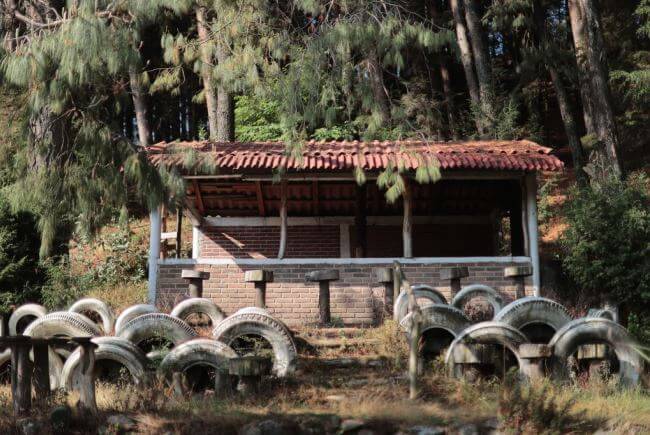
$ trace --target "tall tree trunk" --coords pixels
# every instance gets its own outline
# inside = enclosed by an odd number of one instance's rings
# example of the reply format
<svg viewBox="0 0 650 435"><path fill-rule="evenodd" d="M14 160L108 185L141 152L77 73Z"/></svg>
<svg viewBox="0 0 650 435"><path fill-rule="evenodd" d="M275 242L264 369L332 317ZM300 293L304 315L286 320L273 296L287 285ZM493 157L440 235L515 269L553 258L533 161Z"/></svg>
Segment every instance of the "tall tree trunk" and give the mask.
<svg viewBox="0 0 650 435"><path fill-rule="evenodd" d="M462 4L458 2L463 0L450 0L450 6L454 20L458 46L460 51L460 55L472 104L477 108L481 108L481 102L479 88L473 66L474 63L467 30L461 10ZM479 135L484 135L484 130L483 125L480 119L475 119L476 125Z"/></svg>
<svg viewBox="0 0 650 435"><path fill-rule="evenodd" d="M373 96L377 104L377 108L381 118L381 123L386 123L390 121L390 106L383 78L383 71L377 54L373 52L369 56L367 60L367 69L370 79Z"/></svg>
<svg viewBox="0 0 650 435"><path fill-rule="evenodd" d="M147 116L147 104L145 100L145 95L137 68L134 66L129 66L129 78L134 109L136 118L139 142L141 146L145 147L150 145L151 132Z"/></svg>
<svg viewBox="0 0 650 435"><path fill-rule="evenodd" d="M220 141L229 142L234 141L235 137L235 127L234 100L232 95L222 83L217 86L217 129L216 140ZM228 48L221 43L217 44L217 60L220 64L226 62L229 55Z"/></svg>
<svg viewBox="0 0 650 435"><path fill-rule="evenodd" d="M574 169L577 181L581 185L586 185L586 178L583 169L585 162L585 158L575 117L568 95L557 70L554 66L549 64L547 67L554 87L568 144L571 151Z"/></svg>
<svg viewBox="0 0 650 435"><path fill-rule="evenodd" d="M594 0L579 0L586 20L587 25L583 28L587 31L587 59L592 76L590 82L594 100L593 113L595 121L597 135L604 148L608 161L608 165L612 175L619 177L623 174L619 154L619 140L608 79L608 68L599 15Z"/></svg>
<svg viewBox="0 0 650 435"><path fill-rule="evenodd" d="M554 87L567 140L571 153L577 182L583 187L587 183L586 174L583 170L585 162L585 156L580 137L574 111L571 105L570 99L557 69L551 59L547 59L546 66L552 81ZM534 32L537 37L537 44L540 50L545 50L549 42L547 38L545 18L545 12L542 8L539 0L535 0L533 4Z"/></svg>
<svg viewBox="0 0 650 435"><path fill-rule="evenodd" d="M494 106L494 95L492 83L492 74L489 54L484 39L484 32L482 27L476 0L465 0L465 18L469 32L472 51L480 93L481 107L484 120L484 126L491 126L494 120L495 115Z"/></svg>
<svg viewBox="0 0 650 435"><path fill-rule="evenodd" d="M218 129L218 113L217 109L218 105L217 98L212 79L212 74L211 70L212 64L212 54L209 45L210 38L206 18L207 13L205 8L199 7L195 10L197 22L197 30L199 38L201 66L201 77L203 82L204 94L207 108L208 122L208 126L210 139L216 140Z"/></svg>
<svg viewBox="0 0 650 435"><path fill-rule="evenodd" d="M440 60L440 71L442 82L443 91L445 99L445 103L447 110L449 129L451 136L455 141L459 139L457 124L455 117L455 105L453 99L453 94L447 60L443 55Z"/></svg>
<svg viewBox="0 0 650 435"><path fill-rule="evenodd" d="M450 136L455 140L459 140L458 127L456 119L454 101L450 75L448 58L446 54L448 51L448 47L445 47L444 52L440 55L439 66L445 104L447 112L448 125ZM442 26L441 9L437 0L433 0L430 5L431 7L431 14L434 24Z"/></svg>
<svg viewBox="0 0 650 435"><path fill-rule="evenodd" d="M4 30L3 35L2 46L7 52L12 52L14 48L14 43L13 39L16 25L14 14L17 7L15 0L3 0L2 3L3 7L0 13L1 15L1 28Z"/></svg>
<svg viewBox="0 0 650 435"><path fill-rule="evenodd" d="M594 104L591 93L589 81L591 78L591 74L586 57L587 45L586 33L584 28L586 24L582 10L579 4L578 0L568 0L567 6L568 10L578 70L578 75L581 98L583 110L583 116L587 134L592 135L596 135L596 128L593 113Z"/></svg>

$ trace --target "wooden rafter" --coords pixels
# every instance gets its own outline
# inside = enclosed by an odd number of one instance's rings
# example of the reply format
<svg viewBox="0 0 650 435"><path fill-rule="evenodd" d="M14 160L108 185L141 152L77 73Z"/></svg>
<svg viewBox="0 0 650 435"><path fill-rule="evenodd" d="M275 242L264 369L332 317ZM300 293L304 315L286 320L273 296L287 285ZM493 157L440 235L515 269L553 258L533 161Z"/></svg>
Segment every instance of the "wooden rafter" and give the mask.
<svg viewBox="0 0 650 435"><path fill-rule="evenodd" d="M198 227L202 226L203 220L203 214L198 211L195 207L191 200L187 198L185 200L184 209L186 214L193 226Z"/></svg>
<svg viewBox="0 0 650 435"><path fill-rule="evenodd" d="M202 196L201 193L197 180L192 180L192 183L198 209L201 214L205 214L205 209Z"/></svg>

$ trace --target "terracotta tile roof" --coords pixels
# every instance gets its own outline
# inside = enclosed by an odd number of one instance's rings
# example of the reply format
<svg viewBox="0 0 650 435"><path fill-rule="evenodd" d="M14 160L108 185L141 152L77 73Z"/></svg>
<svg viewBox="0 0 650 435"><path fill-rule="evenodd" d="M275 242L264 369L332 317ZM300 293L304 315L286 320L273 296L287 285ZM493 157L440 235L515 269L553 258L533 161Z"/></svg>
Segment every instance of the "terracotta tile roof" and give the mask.
<svg viewBox="0 0 650 435"><path fill-rule="evenodd" d="M422 141L408 141L362 142L354 141L306 142L301 151L292 155L281 142L212 142L208 141L159 143L147 148L152 164L169 166L180 165L186 157L185 151L192 149L202 154L209 153L217 168L235 170L270 170L283 167L290 171L329 171L350 170L360 166L365 170L381 170L399 164L412 171L422 164L432 162L437 159L442 170L455 169L533 171L562 171L563 163L551 153L551 149L526 140L511 141L426 142Z"/></svg>

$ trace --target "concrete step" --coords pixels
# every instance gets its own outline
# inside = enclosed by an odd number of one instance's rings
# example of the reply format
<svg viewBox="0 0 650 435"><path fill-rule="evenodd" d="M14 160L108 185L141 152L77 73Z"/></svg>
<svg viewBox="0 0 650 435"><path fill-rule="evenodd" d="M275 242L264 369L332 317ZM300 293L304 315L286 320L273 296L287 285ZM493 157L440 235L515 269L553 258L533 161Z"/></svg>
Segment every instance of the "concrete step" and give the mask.
<svg viewBox="0 0 650 435"><path fill-rule="evenodd" d="M294 331L295 335L307 339L329 339L352 338L358 338L364 335L369 330L367 328L342 327L344 328L313 328L297 329Z"/></svg>

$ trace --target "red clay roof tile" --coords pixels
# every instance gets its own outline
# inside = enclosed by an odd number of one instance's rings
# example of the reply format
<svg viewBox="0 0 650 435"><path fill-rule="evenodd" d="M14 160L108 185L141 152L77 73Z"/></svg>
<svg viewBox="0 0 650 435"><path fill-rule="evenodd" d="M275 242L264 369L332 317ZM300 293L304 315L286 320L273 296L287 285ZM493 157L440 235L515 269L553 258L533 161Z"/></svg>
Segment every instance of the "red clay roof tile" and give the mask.
<svg viewBox="0 0 650 435"><path fill-rule="evenodd" d="M212 142L208 141L159 143L147 148L149 159L156 165L174 166L182 164L184 151L192 149L198 152L209 154L218 168L238 170L253 169L274 169L283 168L293 171L325 170L329 171L350 170L359 165L365 170L381 170L391 166L403 165L408 170L414 170L423 162L427 164L438 162L441 169L482 169L486 170L555 171L563 170L563 163L551 153L551 149L526 140L503 141L431 142L406 140L405 141L367 142L353 141L307 142L300 153L288 151L282 142Z"/></svg>

